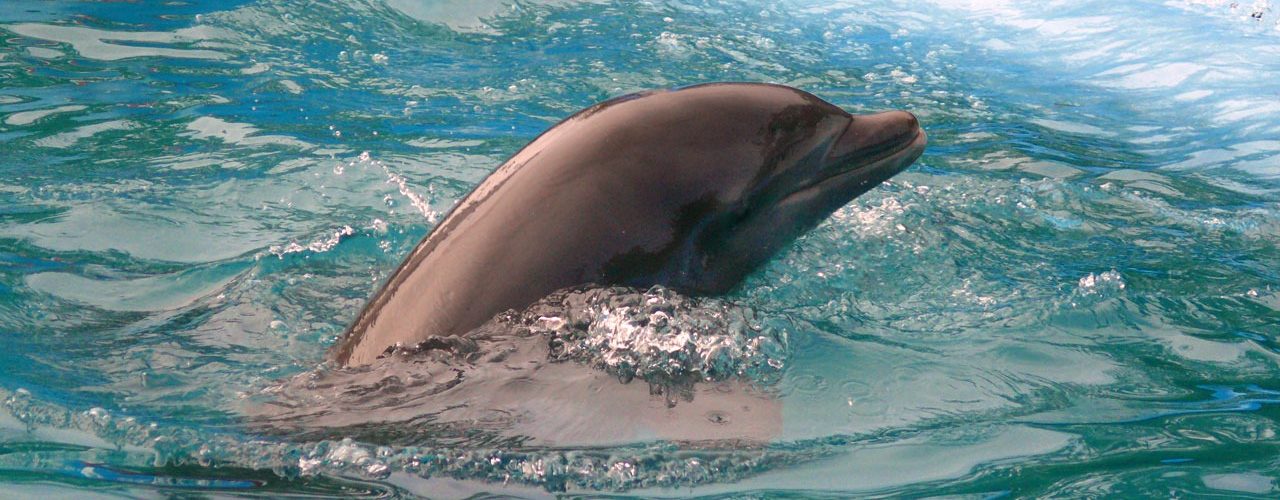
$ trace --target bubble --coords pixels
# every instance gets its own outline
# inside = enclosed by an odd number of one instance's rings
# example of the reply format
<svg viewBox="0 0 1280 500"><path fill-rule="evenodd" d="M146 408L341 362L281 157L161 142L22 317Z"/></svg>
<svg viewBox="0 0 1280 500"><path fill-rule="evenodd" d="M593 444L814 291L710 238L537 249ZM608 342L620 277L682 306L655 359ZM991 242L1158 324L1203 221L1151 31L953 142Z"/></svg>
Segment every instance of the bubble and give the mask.
<svg viewBox="0 0 1280 500"><path fill-rule="evenodd" d="M753 311L718 300L686 297L660 286L644 291L620 287L562 291L555 293L526 310L523 321L533 332L547 335L553 348L553 358L563 360L574 359L604 370L624 381L638 378L659 386L686 380L723 380L740 377L763 381L776 376L785 356L785 333L757 325Z"/></svg>
<svg viewBox="0 0 1280 500"><path fill-rule="evenodd" d="M1111 270L1106 272L1096 274L1091 273L1079 279L1077 286L1077 293L1083 296L1094 295L1113 290L1117 291L1126 289L1126 284L1120 274L1115 270Z"/></svg>

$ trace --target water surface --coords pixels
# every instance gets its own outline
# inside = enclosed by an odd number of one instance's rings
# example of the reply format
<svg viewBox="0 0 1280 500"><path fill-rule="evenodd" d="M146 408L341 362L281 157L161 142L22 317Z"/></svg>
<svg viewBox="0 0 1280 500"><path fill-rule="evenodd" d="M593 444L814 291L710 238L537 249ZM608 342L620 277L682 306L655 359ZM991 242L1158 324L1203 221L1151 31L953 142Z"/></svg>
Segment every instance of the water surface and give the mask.
<svg viewBox="0 0 1280 500"><path fill-rule="evenodd" d="M1024 2L945 0L922 2L672 2L277 0L130 4L9 0L0 16L0 355L0 488L19 495L148 496L204 491L251 495L466 495L484 490L531 496L566 490L652 495L1151 495L1274 496L1280 488L1280 383L1280 28L1269 2ZM916 112L930 135L930 148L916 166L837 212L722 301L692 304L685 319L725 310L773 338L775 370L750 374L778 397L781 427L765 446L699 448L640 436L605 446L547 447L434 436L388 444L358 434L279 437L244 426L245 407L301 374L317 374L326 349L414 244L493 167L556 121L592 103L634 91L720 80L777 82L803 88L856 113L902 108Z"/></svg>

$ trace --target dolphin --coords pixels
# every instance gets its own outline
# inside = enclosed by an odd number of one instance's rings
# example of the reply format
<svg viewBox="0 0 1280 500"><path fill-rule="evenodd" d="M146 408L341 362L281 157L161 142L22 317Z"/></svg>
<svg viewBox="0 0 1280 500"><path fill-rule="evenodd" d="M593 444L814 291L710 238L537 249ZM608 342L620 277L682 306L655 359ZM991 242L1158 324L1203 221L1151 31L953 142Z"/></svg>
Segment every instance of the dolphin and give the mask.
<svg viewBox="0 0 1280 500"><path fill-rule="evenodd" d="M580 111L542 133L482 181L404 260L330 351L332 360L347 366L370 364L393 346L414 346L434 338L464 334L508 309L521 309L555 291L580 284L620 285L644 288L659 284L685 294L725 294L773 255L842 206L906 168L923 153L927 137L913 114L901 111L855 116L805 91L781 85L753 83L711 83L670 90L647 91L613 98Z"/></svg>

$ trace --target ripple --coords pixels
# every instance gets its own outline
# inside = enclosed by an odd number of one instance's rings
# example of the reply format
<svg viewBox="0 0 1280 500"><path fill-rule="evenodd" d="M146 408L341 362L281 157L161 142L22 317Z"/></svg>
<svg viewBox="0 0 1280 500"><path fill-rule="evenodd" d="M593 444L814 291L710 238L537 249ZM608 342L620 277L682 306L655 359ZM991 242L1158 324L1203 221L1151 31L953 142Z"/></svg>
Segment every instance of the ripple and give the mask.
<svg viewBox="0 0 1280 500"><path fill-rule="evenodd" d="M14 113L5 118L5 123L9 125L19 126L28 125L46 117L58 114L82 111L88 108L83 105L66 105L53 108L43 109Z"/></svg>
<svg viewBox="0 0 1280 500"><path fill-rule="evenodd" d="M1199 64L1185 63L1170 63L1152 66L1141 64L1125 66L1098 73L1099 77L1114 77L1102 81L1102 85L1128 89L1148 89L1177 87L1189 78L1197 74L1205 71L1207 67Z"/></svg>
<svg viewBox="0 0 1280 500"><path fill-rule="evenodd" d="M69 131L56 134L39 139L34 143L38 146L49 148L67 148L73 146L78 142L104 132L132 130L140 127L139 123L128 120L113 120L86 125Z"/></svg>
<svg viewBox="0 0 1280 500"><path fill-rule="evenodd" d="M141 57L161 57L220 60L230 58L226 53L204 49L187 49L142 45L128 45L114 42L133 42L143 44L170 44L197 45L203 41L226 37L226 32L206 27L185 28L172 32L112 31L76 26L30 23L20 23L0 26L19 35L34 38L69 44L83 57L104 61Z"/></svg>
<svg viewBox="0 0 1280 500"><path fill-rule="evenodd" d="M1276 478L1254 473L1231 473L1227 474L1207 474L1201 477L1206 487L1217 490L1246 493L1261 495L1276 492Z"/></svg>
<svg viewBox="0 0 1280 500"><path fill-rule="evenodd" d="M290 137L278 135L258 135L258 129L249 124L229 122L218 118L205 116L196 119L185 126L193 139L216 139L228 143L246 146L255 146L269 144L281 145L303 149L310 149L316 147L306 142Z"/></svg>
<svg viewBox="0 0 1280 500"><path fill-rule="evenodd" d="M26 282L33 290L53 295L63 299L114 311L160 311L176 309L187 306L224 288L234 279L243 273L244 265L198 268L168 275L129 279L103 280L68 273L50 272L34 274L27 277Z"/></svg>

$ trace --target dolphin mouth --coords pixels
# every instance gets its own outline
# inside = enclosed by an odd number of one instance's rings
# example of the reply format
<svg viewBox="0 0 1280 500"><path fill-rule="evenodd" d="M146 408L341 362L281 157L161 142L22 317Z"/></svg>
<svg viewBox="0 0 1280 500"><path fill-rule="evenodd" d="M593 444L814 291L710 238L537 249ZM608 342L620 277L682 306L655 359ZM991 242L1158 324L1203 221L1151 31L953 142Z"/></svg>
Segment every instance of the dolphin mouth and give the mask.
<svg viewBox="0 0 1280 500"><path fill-rule="evenodd" d="M854 173L865 174L869 177L880 177L884 180L902 171L916 160L923 152L927 143L927 133L917 125L908 138L895 144L887 144L870 156L852 164L852 168L841 168L844 162L836 161L828 164L836 168L831 168L829 174L822 177L817 183L822 183L829 179Z"/></svg>
<svg viewBox="0 0 1280 500"><path fill-rule="evenodd" d="M914 114L903 111L890 111L872 115L854 116L846 127L830 146L820 176L826 178L837 176L853 171L873 173L878 170L898 166L897 170L884 177L892 176L915 160L923 150L928 139ZM905 156L904 151L917 153L902 165L895 165L895 160Z"/></svg>
<svg viewBox="0 0 1280 500"><path fill-rule="evenodd" d="M927 144L927 134L919 125L914 115L906 112L894 111L866 117L856 117L831 146L823 167L811 181L803 184L779 201L784 204L791 198L803 197L814 192L842 187L855 190L851 195L856 196L906 169L922 154ZM867 124L874 132L870 133L860 132ZM871 124L861 123L857 120L880 122Z"/></svg>

